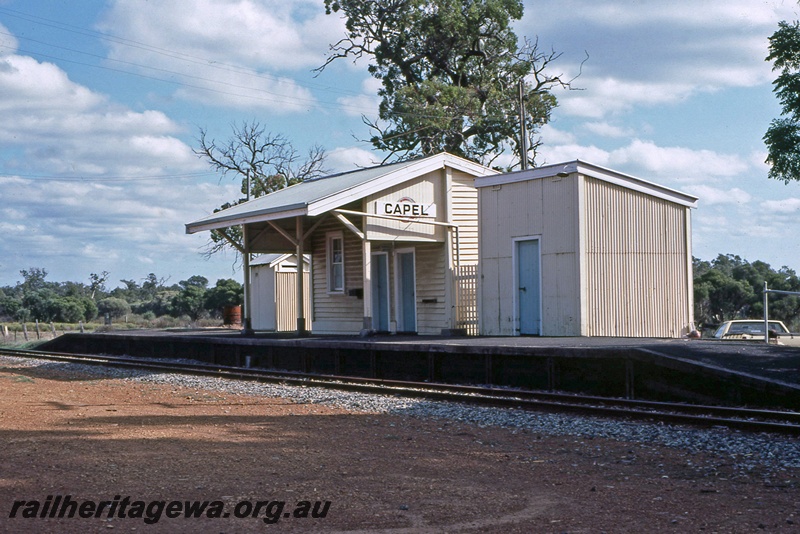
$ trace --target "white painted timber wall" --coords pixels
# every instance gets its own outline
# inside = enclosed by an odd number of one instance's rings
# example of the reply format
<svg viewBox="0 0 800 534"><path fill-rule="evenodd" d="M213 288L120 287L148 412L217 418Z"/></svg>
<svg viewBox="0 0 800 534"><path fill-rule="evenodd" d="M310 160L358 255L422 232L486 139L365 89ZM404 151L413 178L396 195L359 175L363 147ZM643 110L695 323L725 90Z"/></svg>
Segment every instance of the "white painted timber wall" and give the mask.
<svg viewBox="0 0 800 534"><path fill-rule="evenodd" d="M421 334L438 334L455 326L455 312L452 287L454 280L452 269L456 260L447 253L451 244L446 227L367 218L366 229L373 253L388 252L390 291L390 321L396 324L395 259L397 250L415 250L417 331ZM349 294L349 290L363 287L362 244L360 239L330 215L309 239L312 252L312 328L315 333L357 334L363 326L363 301ZM436 203L436 221L451 222L459 226L459 257L461 265L477 264L478 256L478 224L477 193L472 176L453 169L435 171L365 198L359 207L348 207L348 209L374 214L376 202L397 202L407 197L418 203ZM345 291L342 295L327 291L326 235L333 231L343 233L345 253ZM364 228L362 216L347 215L356 227Z"/></svg>
<svg viewBox="0 0 800 534"><path fill-rule="evenodd" d="M451 222L457 225L459 229L460 253L460 265L474 264L478 263L478 193L474 183L474 177L462 172L453 170L449 193L447 197L451 204Z"/></svg>
<svg viewBox="0 0 800 534"><path fill-rule="evenodd" d="M312 250L312 314L311 318L312 330L316 333L328 334L333 333L347 334L358 333L363 325L363 301L347 293L350 289L362 288L362 243L359 238L333 217L330 217L318 228L310 238ZM327 234L331 231L339 231L344 239L345 285L345 293L333 293L328 291L326 245ZM359 218L354 217L350 218L357 226L362 227Z"/></svg>

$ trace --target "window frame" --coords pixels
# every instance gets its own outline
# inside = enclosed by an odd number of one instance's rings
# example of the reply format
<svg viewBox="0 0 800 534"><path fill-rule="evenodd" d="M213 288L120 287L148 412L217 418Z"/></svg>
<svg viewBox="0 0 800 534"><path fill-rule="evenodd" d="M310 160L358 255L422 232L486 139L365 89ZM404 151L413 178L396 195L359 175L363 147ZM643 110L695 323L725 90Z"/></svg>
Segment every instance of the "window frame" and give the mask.
<svg viewBox="0 0 800 534"><path fill-rule="evenodd" d="M329 232L326 236L326 270L327 292L330 294L344 294L346 285L345 270L345 248L343 232L338 231L336 232ZM338 240L341 244L341 260L338 262L334 261L334 242ZM341 270L341 286L336 288L335 284L336 274L335 269L338 265Z"/></svg>

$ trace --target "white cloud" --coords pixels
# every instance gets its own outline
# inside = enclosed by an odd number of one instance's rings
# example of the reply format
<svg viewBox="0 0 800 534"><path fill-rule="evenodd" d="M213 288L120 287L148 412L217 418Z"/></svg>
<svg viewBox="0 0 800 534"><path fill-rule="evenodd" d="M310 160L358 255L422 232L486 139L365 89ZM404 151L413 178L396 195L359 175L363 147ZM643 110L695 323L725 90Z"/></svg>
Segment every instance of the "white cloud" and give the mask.
<svg viewBox="0 0 800 534"><path fill-rule="evenodd" d="M230 67L234 69L247 66L254 69L305 69L319 66L328 48L328 43L338 40L344 32L343 21L337 16L326 16L321 5L310 0L289 0L281 2L250 0L194 0L189 10L185 4L169 2L151 2L144 10L139 0L114 0L99 27L123 39L112 44L112 57L128 59L152 58L158 65L174 65L175 60L197 65L209 61L217 61L223 69ZM146 42L146 46L131 46Z"/></svg>
<svg viewBox="0 0 800 534"><path fill-rule="evenodd" d="M6 68L0 68L0 113L4 119L0 123L0 140L7 148L18 147L18 151L6 157L6 170L17 169L20 173L32 168L38 173L46 172L70 175L102 175L133 176L166 174L177 167L183 172L203 169L190 147L174 136L181 129L162 112L151 110L136 112L110 102L108 98L70 80L66 73L54 64L39 62L28 56L8 55L0 58Z"/></svg>
<svg viewBox="0 0 800 534"><path fill-rule="evenodd" d="M613 125L606 122L590 122L585 124L581 127L589 132L603 137L614 138L626 137L632 135L633 132L628 128Z"/></svg>
<svg viewBox="0 0 800 534"><path fill-rule="evenodd" d="M800 211L800 198L786 198L788 199L776 200L769 200L761 203L761 207L768 212L780 214L793 214Z"/></svg>
<svg viewBox="0 0 800 534"><path fill-rule="evenodd" d="M0 112L6 116L10 114L18 120L27 117L31 111L42 113L46 111L58 113L64 115L102 104L106 98L70 81L66 73L51 63L40 63L30 57L18 55L7 55L0 58L0 93L4 94L0 102ZM47 116L43 115L32 119L44 120Z"/></svg>
<svg viewBox="0 0 800 534"><path fill-rule="evenodd" d="M612 151L609 156L609 165L628 165L640 168L647 172L662 176L668 176L675 180L704 179L719 177L732 177L747 171L749 167L747 161L737 155L720 154L710 150L700 150L683 147L661 147L652 142L635 139L627 146Z"/></svg>
<svg viewBox="0 0 800 534"><path fill-rule="evenodd" d="M0 22L0 59L5 55L14 54L18 48L18 39ZM0 71L4 67L0 64Z"/></svg>
<svg viewBox="0 0 800 534"><path fill-rule="evenodd" d="M364 167L370 167L381 164L382 159L379 153L354 147L339 147L329 152L326 162L326 166L333 172L343 172Z"/></svg>
<svg viewBox="0 0 800 534"><path fill-rule="evenodd" d="M611 115L629 111L638 106L653 106L659 104L672 104L687 99L697 88L690 83L633 81L620 78L607 77L597 78L587 76L579 79L584 90L580 92L568 92L559 97L560 104L558 109L569 115L598 119Z"/></svg>
<svg viewBox="0 0 800 534"><path fill-rule="evenodd" d="M115 0L100 25L101 29L121 38L110 43L110 59L136 63L140 72L171 78L182 85L175 94L179 97L216 105L225 105L240 108L265 108L277 113L302 112L314 107L314 97L309 90L284 73L301 71L305 74L324 63L330 44L339 40L346 32L341 17L325 15L322 4L311 0L276 2L252 0L196 0L189 10L184 3L166 2L152 2L144 10L139 0ZM159 74L148 66L169 71Z"/></svg>
<svg viewBox="0 0 800 534"><path fill-rule="evenodd" d="M686 185L687 192L698 197L701 206L707 206L723 204L747 204L752 200L752 196L748 192L736 187L728 189L717 188L705 185Z"/></svg>
<svg viewBox="0 0 800 534"><path fill-rule="evenodd" d="M207 241L208 235L186 235L183 230L185 224L210 213L214 207L239 196L238 187L231 182L218 185L188 180L111 183L27 179L18 177L0 178L3 199L14 199L13 212L6 210L0 212L3 218L13 214L13 223L6 223L2 251L26 250L26 261L55 273L65 266L82 266L88 274L92 270L108 270L126 277L136 267L129 264L134 260L143 264L162 266L179 258L197 261L199 251Z"/></svg>
<svg viewBox="0 0 800 534"><path fill-rule="evenodd" d="M628 145L614 149L608 150L592 145L587 146L574 143L541 147L540 154L546 161L541 162L551 164L579 159L599 165L606 166L646 178L685 182L733 177L748 171L751 167L748 159L733 154L721 154L708 150L679 147L661 147L652 142L633 139Z"/></svg>
<svg viewBox="0 0 800 534"><path fill-rule="evenodd" d="M680 0L673 2L637 2L634 7L628 0L595 1L589 0L565 0L561 2L547 2L527 6L525 18L516 27L517 34L538 37L543 49L553 48L564 54L548 69L553 73L566 72L576 74L586 52L590 55L574 85L586 91L558 93L562 112L572 115L599 119L610 115L628 112L636 108L676 104L694 95L741 87L768 86L773 76L769 63L763 60L767 54L768 38L777 28L778 21L798 18L796 3L783 0L733 0L729 2L705 2L700 8L694 0Z"/></svg>
<svg viewBox="0 0 800 534"><path fill-rule="evenodd" d="M554 164L571 161L578 159L598 165L607 166L609 158L609 152L595 146L585 146L577 144L569 144L550 146L546 144L539 148L539 163L543 165L546 164Z"/></svg>
<svg viewBox="0 0 800 534"><path fill-rule="evenodd" d="M381 86L381 81L372 77L368 77L361 83L363 93L360 95L339 97L338 102L341 106L341 110L346 114L352 116L377 116L380 100L378 96L378 91Z"/></svg>
<svg viewBox="0 0 800 534"><path fill-rule="evenodd" d="M544 143L548 145L558 145L575 143L575 135L570 132L556 128L550 124L545 124L540 130L540 135Z"/></svg>

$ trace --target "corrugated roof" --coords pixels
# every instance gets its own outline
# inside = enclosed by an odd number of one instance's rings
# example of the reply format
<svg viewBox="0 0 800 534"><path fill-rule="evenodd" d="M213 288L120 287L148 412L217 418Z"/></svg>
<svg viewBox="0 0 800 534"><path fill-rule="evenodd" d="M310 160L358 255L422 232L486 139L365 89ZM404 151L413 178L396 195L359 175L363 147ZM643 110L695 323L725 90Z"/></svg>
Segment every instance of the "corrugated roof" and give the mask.
<svg viewBox="0 0 800 534"><path fill-rule="evenodd" d="M300 215L315 215L351 202L380 190L447 165L479 175L495 174L495 171L449 154L444 153L420 159L373 167L335 174L303 182L204 217L186 225L187 234L201 231L266 220L277 219Z"/></svg>
<svg viewBox="0 0 800 534"><path fill-rule="evenodd" d="M645 180L587 162L580 160L575 160L568 162L548 165L531 169L513 172L490 177L479 177L476 181L476 187L480 188L577 173L585 175L673 202L691 208L696 207L698 198L692 195Z"/></svg>

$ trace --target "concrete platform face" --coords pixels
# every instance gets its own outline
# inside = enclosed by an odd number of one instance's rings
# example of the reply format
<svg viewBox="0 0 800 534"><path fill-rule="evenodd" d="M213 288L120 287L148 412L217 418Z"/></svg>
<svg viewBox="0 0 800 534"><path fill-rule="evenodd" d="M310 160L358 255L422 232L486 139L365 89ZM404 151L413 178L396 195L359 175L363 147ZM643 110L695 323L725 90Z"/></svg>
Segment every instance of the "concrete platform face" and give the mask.
<svg viewBox="0 0 800 534"><path fill-rule="evenodd" d="M312 336L299 338L291 334L259 334L245 337L239 330L219 329L195 330L139 330L89 334L67 334L45 345L45 350L158 357L197 359L219 365L243 365L246 357L257 367L335 375L347 375L394 380L441 381L455 383L487 384L655 400L681 400L700 403L754 405L800 409L800 349L745 341L691 340L637 338L536 337Z"/></svg>

